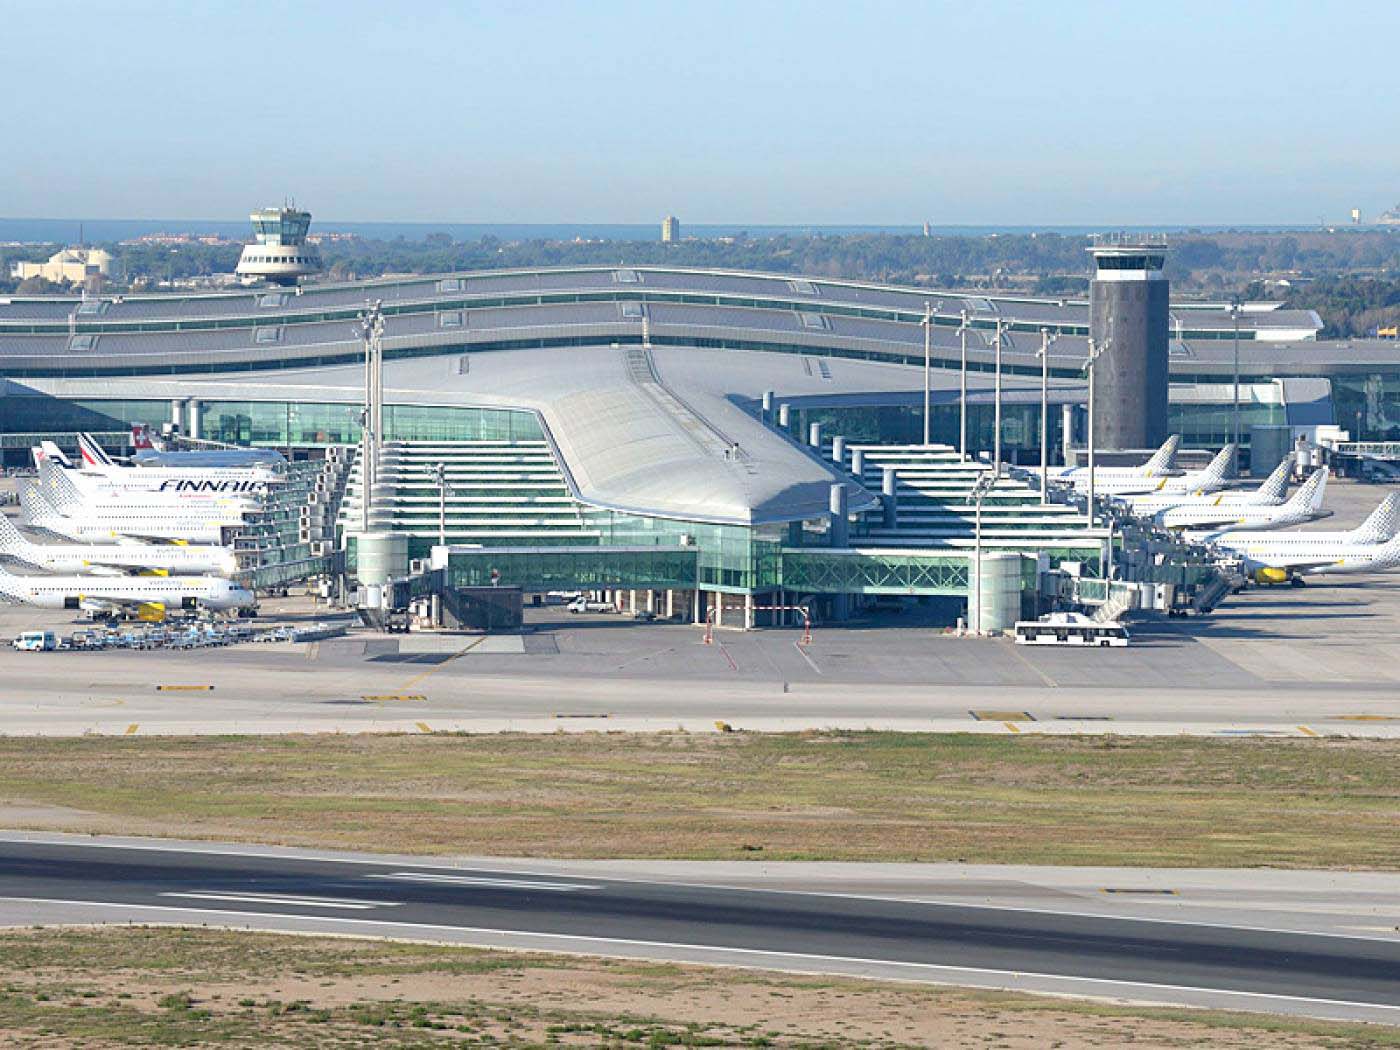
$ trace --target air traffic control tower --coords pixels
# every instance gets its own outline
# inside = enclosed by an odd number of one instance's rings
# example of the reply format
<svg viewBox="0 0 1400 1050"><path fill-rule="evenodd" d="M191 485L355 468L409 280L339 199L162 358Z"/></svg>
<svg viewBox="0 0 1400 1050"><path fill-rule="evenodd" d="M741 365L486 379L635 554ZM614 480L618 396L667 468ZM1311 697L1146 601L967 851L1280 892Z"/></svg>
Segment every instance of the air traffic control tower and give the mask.
<svg viewBox="0 0 1400 1050"><path fill-rule="evenodd" d="M303 277L320 272L321 260L316 247L305 243L312 215L289 204L281 208L266 208L254 212L250 215L256 240L244 248L235 272L244 282L264 281L275 284L294 285Z"/></svg>
<svg viewBox="0 0 1400 1050"><path fill-rule="evenodd" d="M1161 444L1168 435L1168 382L1169 282L1162 270L1168 249L1163 238L1115 235L1097 238L1090 250L1096 268L1090 284L1090 335L1101 353L1095 366L1095 445L1102 450L1151 449Z"/></svg>

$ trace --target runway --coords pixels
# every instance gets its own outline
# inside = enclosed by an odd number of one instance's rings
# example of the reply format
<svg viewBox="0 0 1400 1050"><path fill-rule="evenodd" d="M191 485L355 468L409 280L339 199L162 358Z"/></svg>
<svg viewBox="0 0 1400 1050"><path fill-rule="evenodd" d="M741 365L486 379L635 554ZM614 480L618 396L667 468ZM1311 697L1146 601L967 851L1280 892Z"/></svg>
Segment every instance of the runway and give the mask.
<svg viewBox="0 0 1400 1050"><path fill-rule="evenodd" d="M955 901L877 892L839 892L817 879L817 892L638 874L626 878L589 865L450 864L254 847L164 844L9 833L0 838L0 923L164 922L389 937L843 974L1155 1002L1255 1010L1400 1024L1400 939L1391 932L1343 933L1276 925L1278 919L1231 922L1110 914L1073 893L1047 894L1039 906L1008 905L967 903L976 888L967 884Z"/></svg>

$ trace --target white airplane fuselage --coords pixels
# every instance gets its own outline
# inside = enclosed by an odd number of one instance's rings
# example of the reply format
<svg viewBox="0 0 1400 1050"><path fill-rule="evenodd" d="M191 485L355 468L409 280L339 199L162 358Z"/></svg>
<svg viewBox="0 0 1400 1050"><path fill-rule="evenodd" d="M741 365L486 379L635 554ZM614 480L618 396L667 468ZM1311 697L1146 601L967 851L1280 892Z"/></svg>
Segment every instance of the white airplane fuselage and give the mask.
<svg viewBox="0 0 1400 1050"><path fill-rule="evenodd" d="M113 578L98 576L18 576L0 572L0 594L36 607L56 609L99 609L109 604L114 610L125 607L139 609L143 606L155 610L204 608L217 611L226 611L254 606L256 600L253 593L226 578L208 576L123 577Z"/></svg>

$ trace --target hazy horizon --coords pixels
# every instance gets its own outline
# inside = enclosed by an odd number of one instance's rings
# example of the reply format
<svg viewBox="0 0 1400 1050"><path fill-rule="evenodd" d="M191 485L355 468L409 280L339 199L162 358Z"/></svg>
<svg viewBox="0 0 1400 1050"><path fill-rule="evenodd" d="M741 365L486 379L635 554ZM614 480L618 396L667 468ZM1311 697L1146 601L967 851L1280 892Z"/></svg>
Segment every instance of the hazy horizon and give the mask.
<svg viewBox="0 0 1400 1050"><path fill-rule="evenodd" d="M422 3L405 15L379 2L192 5L146 0L95 0L72 12L6 5L13 103L0 120L13 175L3 210L17 218L105 217L170 222L241 221L250 209L294 197L324 223L441 223L457 225L649 225L672 213L692 228L888 226L1080 228L1341 225L1355 206L1369 219L1400 202L1400 96L1390 83L1400 4L1354 3L1338 11L1298 2L1183 3L1131 8L1104 0L1057 5L743 3L725 0L699 5Z"/></svg>

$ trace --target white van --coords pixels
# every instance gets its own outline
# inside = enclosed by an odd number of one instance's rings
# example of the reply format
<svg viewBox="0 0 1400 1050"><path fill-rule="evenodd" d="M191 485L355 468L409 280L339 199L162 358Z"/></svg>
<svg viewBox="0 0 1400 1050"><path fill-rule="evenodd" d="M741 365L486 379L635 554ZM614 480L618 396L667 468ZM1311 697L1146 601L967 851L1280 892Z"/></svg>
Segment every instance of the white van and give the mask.
<svg viewBox="0 0 1400 1050"><path fill-rule="evenodd" d="M59 648L59 641L55 632L46 630L24 631L12 641L12 647L19 651L52 651Z"/></svg>

